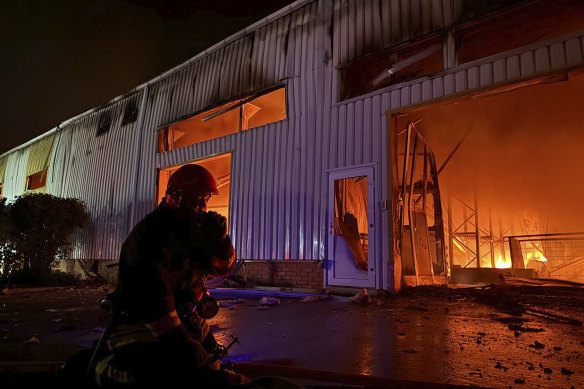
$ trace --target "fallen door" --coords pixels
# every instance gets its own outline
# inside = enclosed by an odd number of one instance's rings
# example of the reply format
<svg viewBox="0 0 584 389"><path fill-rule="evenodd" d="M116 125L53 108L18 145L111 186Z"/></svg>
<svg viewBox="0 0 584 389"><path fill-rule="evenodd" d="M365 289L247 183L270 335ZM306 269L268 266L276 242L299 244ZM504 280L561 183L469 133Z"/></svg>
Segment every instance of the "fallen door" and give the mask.
<svg viewBox="0 0 584 389"><path fill-rule="evenodd" d="M444 230L442 216L442 207L438 179L439 172L436 167L435 156L422 135L416 127L416 122L408 121L406 128L396 133L394 139L398 145L393 156L394 167L399 173L396 191L400 197L400 206L397 213L400 240L399 244L402 266L403 279L407 285L434 284L446 283L446 268L445 261Z"/></svg>
<svg viewBox="0 0 584 389"><path fill-rule="evenodd" d="M328 249L329 255L326 268L328 285L363 287L375 287L375 271L374 206L374 191L373 166L365 166L345 169L329 172L329 240Z"/></svg>

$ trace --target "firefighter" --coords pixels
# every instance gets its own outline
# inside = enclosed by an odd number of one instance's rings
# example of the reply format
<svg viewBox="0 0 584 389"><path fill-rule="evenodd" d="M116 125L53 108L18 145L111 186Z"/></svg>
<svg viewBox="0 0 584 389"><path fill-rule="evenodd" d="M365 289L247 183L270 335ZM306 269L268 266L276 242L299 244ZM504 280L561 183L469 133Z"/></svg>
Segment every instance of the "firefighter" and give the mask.
<svg viewBox="0 0 584 389"><path fill-rule="evenodd" d="M198 317L194 324L199 324L198 333L188 332L179 310L201 297L206 275L221 276L230 273L235 265L235 252L227 233L226 218L214 212L206 212L207 203L212 195L218 194L216 182L211 173L199 165L191 164L183 166L171 175L164 199L157 208L136 225L122 246L119 265L119 279L116 291L117 320L107 342L108 353L96 364L95 373L98 385L119 384L149 385L156 383L183 382L188 379L205 387L246 382L246 378L222 368L217 356L211 352L217 345L205 321Z"/></svg>

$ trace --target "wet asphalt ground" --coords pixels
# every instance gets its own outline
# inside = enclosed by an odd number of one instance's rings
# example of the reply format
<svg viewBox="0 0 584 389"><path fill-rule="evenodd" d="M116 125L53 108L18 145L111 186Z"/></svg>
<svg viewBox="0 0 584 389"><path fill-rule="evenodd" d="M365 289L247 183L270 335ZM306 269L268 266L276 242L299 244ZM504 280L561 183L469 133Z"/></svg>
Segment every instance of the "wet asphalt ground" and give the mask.
<svg viewBox="0 0 584 389"><path fill-rule="evenodd" d="M366 307L349 303L346 298L335 297L322 301L303 303L298 299L281 299L279 304L263 309L258 299L251 299L223 308L210 323L219 342L227 344L234 335L241 341L231 349L230 358L235 362L250 361L405 379L499 388L584 388L584 328L538 316L524 314L518 319L467 298L458 296L446 298L427 295L404 296L377 301ZM84 347L90 347L103 331L107 316L96 303L110 290L107 286L97 287L0 296L0 366L22 361L29 364L33 361L63 361ZM584 320L584 307L559 307L549 306L546 311Z"/></svg>

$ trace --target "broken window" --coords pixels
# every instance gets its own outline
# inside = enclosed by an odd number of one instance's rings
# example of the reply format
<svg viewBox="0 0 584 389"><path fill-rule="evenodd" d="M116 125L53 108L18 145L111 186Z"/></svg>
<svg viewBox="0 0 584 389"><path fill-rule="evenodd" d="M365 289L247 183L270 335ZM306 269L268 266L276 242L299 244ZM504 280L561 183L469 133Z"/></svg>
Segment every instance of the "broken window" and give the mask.
<svg viewBox="0 0 584 389"><path fill-rule="evenodd" d="M47 170L49 169L43 169L43 170L28 176L26 182L26 189L24 190L28 191L40 189L46 186L47 174Z"/></svg>
<svg viewBox="0 0 584 389"><path fill-rule="evenodd" d="M164 152L228 135L270 123L286 119L287 115L286 104L286 88L282 86L255 94L246 98L236 100L210 110L205 111L180 122L173 124L158 131L158 152Z"/></svg>
<svg viewBox="0 0 584 389"><path fill-rule="evenodd" d="M217 187L220 194L212 196L207 205L207 210L216 212L228 218L229 212L230 186L231 162L231 153L191 162L204 167L211 172L217 182ZM165 195L170 176L179 168L184 165L180 165L159 170L157 192L157 206L161 202Z"/></svg>
<svg viewBox="0 0 584 389"><path fill-rule="evenodd" d="M437 36L387 51L367 55L341 68L341 90L340 95L341 101L358 96L392 85L431 75L443 70L442 37Z"/></svg>
<svg viewBox="0 0 584 389"><path fill-rule="evenodd" d="M551 2L537 2L473 22L469 23L461 28L459 37L460 45L458 56L458 63L462 64L516 48L567 34L584 28L584 2L572 0L560 0Z"/></svg>
<svg viewBox="0 0 584 389"><path fill-rule="evenodd" d="M468 20L479 17L498 10L520 4L531 0L464 0L463 5L463 11L462 20Z"/></svg>
<svg viewBox="0 0 584 389"><path fill-rule="evenodd" d="M137 119L138 114L139 110L137 98L137 95L127 101L126 106L125 104L124 115L122 121L122 126L126 125L127 124L135 122Z"/></svg>
<svg viewBox="0 0 584 389"><path fill-rule="evenodd" d="M55 134L50 134L31 145L28 158L25 175L26 176L25 191L34 190L39 190L42 192L46 185L48 168L55 138Z"/></svg>
<svg viewBox="0 0 584 389"><path fill-rule="evenodd" d="M111 115L111 111L107 110L100 115L96 136L99 136L104 134L108 132L111 126L112 119Z"/></svg>
<svg viewBox="0 0 584 389"><path fill-rule="evenodd" d="M342 237L355 266L359 269L368 271L368 230L369 232L368 213L367 176L361 176L335 180L334 184L335 206L335 222L334 227L336 236Z"/></svg>

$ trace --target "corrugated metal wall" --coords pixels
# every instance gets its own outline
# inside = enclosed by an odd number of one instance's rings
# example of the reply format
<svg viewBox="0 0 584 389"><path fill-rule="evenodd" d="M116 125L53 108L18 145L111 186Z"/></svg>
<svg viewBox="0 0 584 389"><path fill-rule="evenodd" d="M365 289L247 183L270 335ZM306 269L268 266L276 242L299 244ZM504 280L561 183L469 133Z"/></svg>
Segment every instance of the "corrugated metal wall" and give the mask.
<svg viewBox="0 0 584 389"><path fill-rule="evenodd" d="M72 125L68 125L58 130L55 135L51 157L49 163L46 186L47 193L62 197L64 184L70 173L67 171L69 158L72 146Z"/></svg>
<svg viewBox="0 0 584 389"><path fill-rule="evenodd" d="M156 169L226 152L233 152L232 165L230 231L240 257L248 259L326 259L327 229L327 169L368 163L376 163L376 203L387 199L386 186L385 111L455 93L582 62L583 44L581 34L494 56L479 63L470 63L432 77L401 84L337 104L338 71L334 68L370 51L374 51L452 24L461 14L463 0L362 0L321 0L311 2L249 33L241 34L228 43L195 60L130 96L66 124L56 133L48 177L47 192L67 197L78 197L87 202L93 221L91 227L78 237L75 256L82 259L115 259L129 228L154 208ZM228 100L279 83L287 83L288 119L250 130L160 154L156 154L156 131L163 125ZM29 149L24 148L9 155L5 183L5 194L21 194ZM131 97L139 99L147 89L141 136L138 127L141 120L121 127L124 107ZM388 213L378 210L376 214L378 256L388 259L387 234ZM112 114L112 127L107 134L95 137L100 116ZM136 176L138 180L133 220L128 223Z"/></svg>
<svg viewBox="0 0 584 389"><path fill-rule="evenodd" d="M334 29L335 33L334 60L335 66L346 63L366 53L383 49L450 26L459 21L463 15L464 5L464 0L334 0Z"/></svg>
<svg viewBox="0 0 584 389"><path fill-rule="evenodd" d="M54 134L51 134L34 143L30 147L29 156L27 164L26 176L28 176L41 171L48 167L50 159L51 154L53 149L53 143L55 136Z"/></svg>
<svg viewBox="0 0 584 389"><path fill-rule="evenodd" d="M315 94L314 75L316 66L317 18L318 3L314 2L269 24L194 63L188 68L152 86L145 120L140 179L137 220L153 209L156 174L156 168L177 164L210 155L234 150L232 164L230 229L238 252L244 258L318 258L324 256L324 246L320 234L320 198L312 193L315 187L320 191L322 177L314 177L315 141ZM283 80L287 81L288 120L157 155L155 151L155 131L162 125L230 98L274 85Z"/></svg>
<svg viewBox="0 0 584 389"><path fill-rule="evenodd" d="M61 189L56 185L57 181L50 175L51 186L60 196L79 198L85 201L91 216L91 225L84 229L76 241L73 254L75 258L86 259L113 259L118 257L121 244L128 234L128 221L131 204L131 190L135 175L135 162L133 158L138 137L137 121L122 126L125 105L136 96L130 96L115 103L79 119L63 129L55 143L69 150L63 150L60 146L54 149L50 171L61 178ZM111 115L111 127L105 134L96 137L97 128L102 115Z"/></svg>
<svg viewBox="0 0 584 389"><path fill-rule="evenodd" d="M25 188L26 172L28 161L30 146L27 146L9 154L7 158L2 194L4 198L10 200L22 194Z"/></svg>
<svg viewBox="0 0 584 389"><path fill-rule="evenodd" d="M0 184L3 184L4 180L4 174L6 170L6 165L8 160L8 156L7 156L0 158Z"/></svg>

